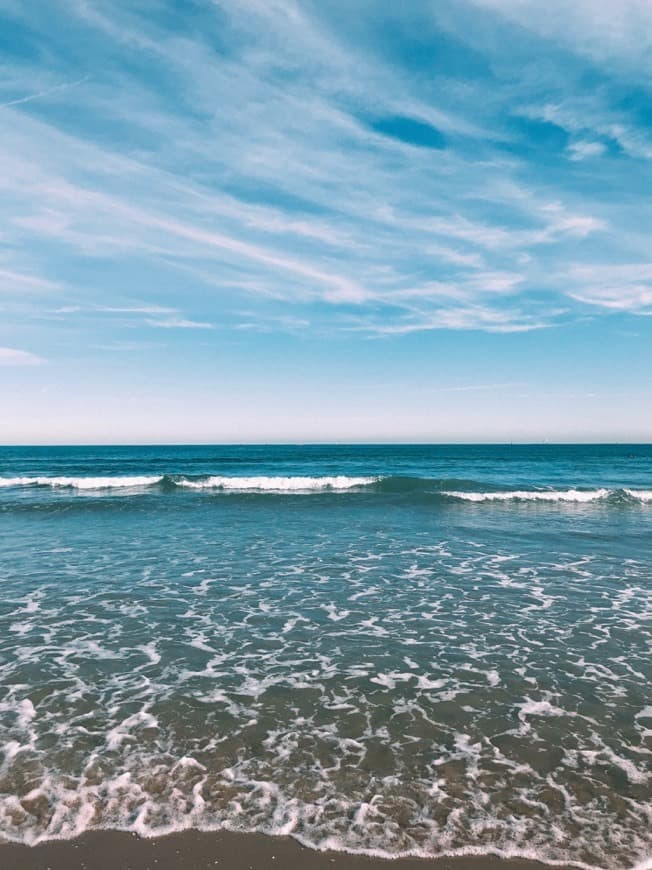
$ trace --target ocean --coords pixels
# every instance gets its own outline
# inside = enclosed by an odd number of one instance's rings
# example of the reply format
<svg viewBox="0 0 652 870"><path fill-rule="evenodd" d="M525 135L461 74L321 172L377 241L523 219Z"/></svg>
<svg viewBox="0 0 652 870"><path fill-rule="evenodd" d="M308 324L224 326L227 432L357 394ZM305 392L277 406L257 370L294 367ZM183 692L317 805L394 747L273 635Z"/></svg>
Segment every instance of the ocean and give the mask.
<svg viewBox="0 0 652 870"><path fill-rule="evenodd" d="M124 829L147 835L183 829L227 829L292 835L305 844L387 856L491 853L606 868L631 868L652 854L651 756L652 752L652 446L621 445L339 446L0 448L0 837L21 843L76 836L88 828Z"/></svg>

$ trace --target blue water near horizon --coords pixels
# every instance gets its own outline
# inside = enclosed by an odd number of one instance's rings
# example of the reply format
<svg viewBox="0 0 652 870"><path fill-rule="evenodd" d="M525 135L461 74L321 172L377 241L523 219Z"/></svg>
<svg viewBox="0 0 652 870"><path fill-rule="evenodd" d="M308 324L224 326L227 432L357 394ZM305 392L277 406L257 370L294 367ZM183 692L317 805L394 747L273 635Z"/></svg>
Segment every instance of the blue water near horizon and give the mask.
<svg viewBox="0 0 652 870"><path fill-rule="evenodd" d="M289 834L310 845L387 855L516 854L595 867L631 867L650 856L652 533L652 445L364 445L0 448L0 836L27 843L101 826L155 834L189 827Z"/></svg>

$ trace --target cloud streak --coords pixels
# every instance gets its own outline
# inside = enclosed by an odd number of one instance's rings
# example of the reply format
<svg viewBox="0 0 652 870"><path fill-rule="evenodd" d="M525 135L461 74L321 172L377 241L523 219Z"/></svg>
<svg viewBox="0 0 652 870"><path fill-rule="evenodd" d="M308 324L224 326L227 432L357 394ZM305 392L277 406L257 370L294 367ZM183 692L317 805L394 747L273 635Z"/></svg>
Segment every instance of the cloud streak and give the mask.
<svg viewBox="0 0 652 870"><path fill-rule="evenodd" d="M153 320L149 319L145 322L150 326L155 328L174 329L213 329L214 325L210 323L194 321L182 318L175 317L159 320Z"/></svg>
<svg viewBox="0 0 652 870"><path fill-rule="evenodd" d="M67 90L82 84L88 80L88 76L85 76L75 81L62 83L51 87L39 92L30 94L11 100L0 103L0 109L7 108L24 104L34 100L38 100L49 97L61 91Z"/></svg>
<svg viewBox="0 0 652 870"><path fill-rule="evenodd" d="M7 65L14 94L31 79L43 86L35 93L0 101L9 122L0 152L6 170L0 182L5 239L15 259L0 274L0 292L16 296L24 290L56 290L60 309L77 305L108 313L146 315L142 325L184 329L241 328L238 310L255 300L267 324L294 318L310 329L346 330L352 320L375 335L395 335L434 329L504 331L532 330L582 317L584 308L647 313L646 284L583 283L572 270L599 262L612 267L642 255L645 243L636 218L644 202L623 161L647 156L648 130L607 83L587 95L579 83L596 56L623 67L635 27L649 20L644 5L631 1L616 15L601 5L583 34L574 12L567 30L537 2L458 2L445 11L420 6L389 14L396 36L379 31L372 20L363 33L352 10L289 0L199 6L193 26L164 0L152 4L162 14L146 16L124 1L106 7L92 0L53 3L53 28L15 7L13 27L53 47L47 68L17 54ZM520 56L537 44L566 69L564 92L553 66L518 75ZM414 33L445 56L462 57L459 71L431 64L431 79L422 74ZM139 305L101 304L118 287L122 298L141 300ZM624 186L635 207L624 212L614 193ZM587 184L587 165L600 168L602 184ZM108 59L104 73L91 72L98 52ZM486 37L481 40L465 26L471 15ZM79 48L74 64L68 57L71 38ZM615 19L621 36L609 35Z"/></svg>
<svg viewBox="0 0 652 870"><path fill-rule="evenodd" d="M28 351L6 347L0 347L0 366L37 366L43 364L46 360Z"/></svg>

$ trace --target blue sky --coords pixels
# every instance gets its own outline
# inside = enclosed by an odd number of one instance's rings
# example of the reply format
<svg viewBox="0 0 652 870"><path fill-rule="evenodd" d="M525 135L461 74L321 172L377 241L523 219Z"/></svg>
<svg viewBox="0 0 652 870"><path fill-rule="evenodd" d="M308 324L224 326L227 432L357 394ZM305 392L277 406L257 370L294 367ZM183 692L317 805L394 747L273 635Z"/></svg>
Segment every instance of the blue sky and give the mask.
<svg viewBox="0 0 652 870"><path fill-rule="evenodd" d="M0 0L0 441L7 443L346 441L643 440L652 437L652 6L647 0L439 0L386 3L375 0L48 0L47 13L41 0Z"/></svg>

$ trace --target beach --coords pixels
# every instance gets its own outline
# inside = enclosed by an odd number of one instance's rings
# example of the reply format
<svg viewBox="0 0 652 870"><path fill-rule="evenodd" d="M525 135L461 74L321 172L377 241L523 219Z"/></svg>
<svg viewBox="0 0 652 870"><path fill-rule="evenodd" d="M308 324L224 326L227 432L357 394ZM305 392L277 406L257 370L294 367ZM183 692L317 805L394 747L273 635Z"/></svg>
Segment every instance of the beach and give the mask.
<svg viewBox="0 0 652 870"><path fill-rule="evenodd" d="M132 834L102 831L86 834L74 841L45 843L32 847L0 843L0 865L6 870L114 870L118 867L122 870L199 870L220 867L230 870L367 870L544 870L545 865L522 859L502 859L490 856L446 858L435 859L403 858L388 860L329 851L317 852L306 848L288 838L250 834L183 832L164 837L144 839Z"/></svg>
<svg viewBox="0 0 652 870"><path fill-rule="evenodd" d="M331 870L652 870L652 0L79 0L0 0L0 190L0 870Z"/></svg>
<svg viewBox="0 0 652 870"><path fill-rule="evenodd" d="M650 855L650 613L652 609L652 448L641 446L325 446L0 449L0 573L0 835L20 845L2 847L0 866L134 866L207 866L218 860L230 867L374 867L447 866L448 855L525 855L547 863L628 870ZM497 857L456 859L458 867L500 867Z"/></svg>

